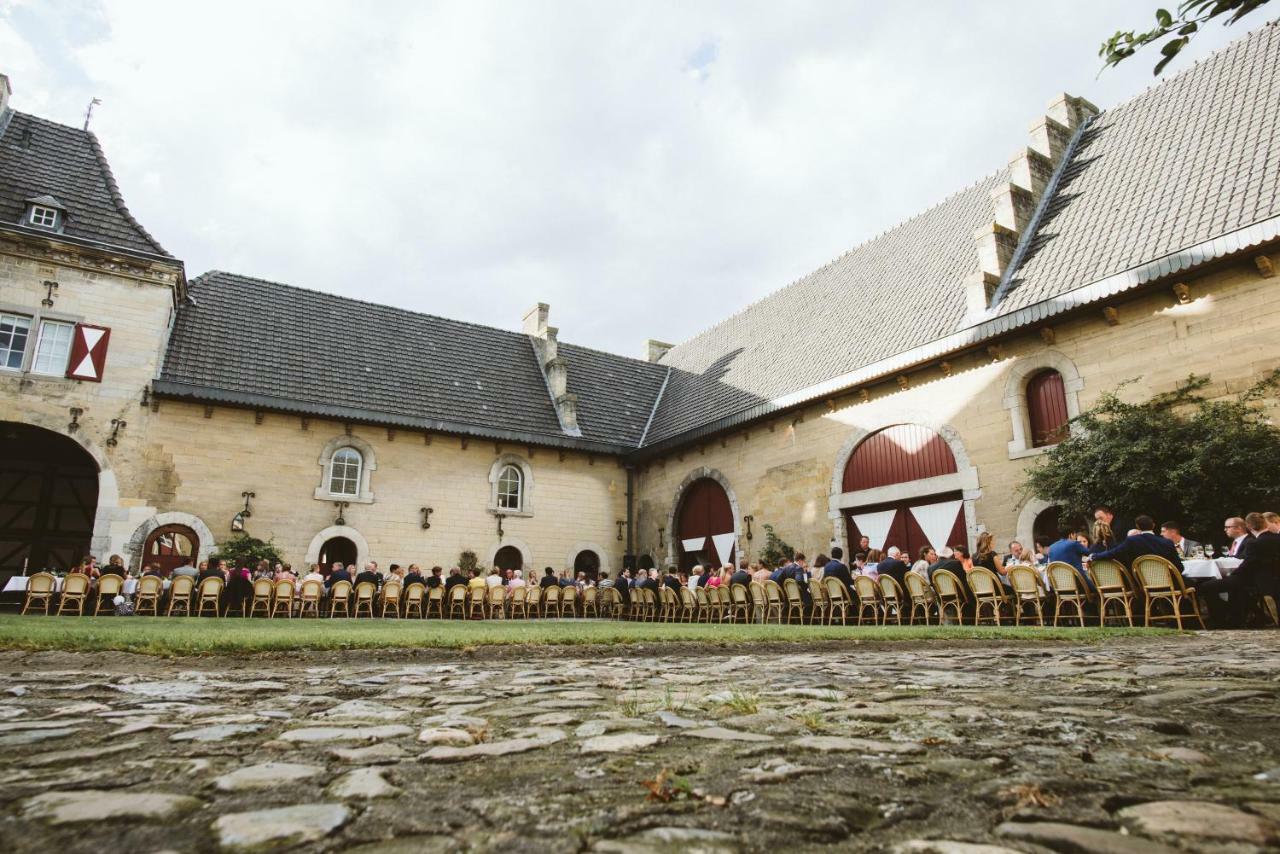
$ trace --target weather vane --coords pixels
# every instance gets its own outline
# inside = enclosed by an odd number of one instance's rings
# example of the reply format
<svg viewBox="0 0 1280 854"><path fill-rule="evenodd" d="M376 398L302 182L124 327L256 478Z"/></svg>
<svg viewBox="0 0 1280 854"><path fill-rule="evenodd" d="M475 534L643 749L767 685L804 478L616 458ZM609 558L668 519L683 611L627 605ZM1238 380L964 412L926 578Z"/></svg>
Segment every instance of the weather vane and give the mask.
<svg viewBox="0 0 1280 854"><path fill-rule="evenodd" d="M93 97L89 104L86 111L84 125L84 130L88 131L93 111L95 106L101 103L100 99Z"/></svg>

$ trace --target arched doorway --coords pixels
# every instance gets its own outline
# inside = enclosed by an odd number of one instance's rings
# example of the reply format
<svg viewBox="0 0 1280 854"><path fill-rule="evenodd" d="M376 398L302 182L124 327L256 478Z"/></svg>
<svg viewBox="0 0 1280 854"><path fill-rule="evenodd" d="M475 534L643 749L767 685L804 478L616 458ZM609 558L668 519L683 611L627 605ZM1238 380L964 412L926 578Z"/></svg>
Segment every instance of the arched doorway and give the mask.
<svg viewBox="0 0 1280 854"><path fill-rule="evenodd" d="M655 568L656 563L652 555L646 553L640 556L638 565L640 569L647 570Z"/></svg>
<svg viewBox="0 0 1280 854"><path fill-rule="evenodd" d="M148 537L143 550L142 561L143 565L158 564L163 574L167 576L177 567L196 564L200 546L199 538L192 529L186 526L173 524L159 527Z"/></svg>
<svg viewBox="0 0 1280 854"><path fill-rule="evenodd" d="M844 507L849 550L855 552L862 536L868 537L871 548L884 549L895 546L907 552L913 560L923 546L941 547L967 542L962 490L958 488L958 465L945 439L932 429L918 424L901 424L885 428L868 436L853 450L844 469L842 487L845 495L866 497L867 503Z"/></svg>
<svg viewBox="0 0 1280 854"><path fill-rule="evenodd" d="M732 561L734 557L735 525L732 507L725 489L714 479L705 477L694 481L684 492L677 517L676 540L679 547L679 566L687 570L697 564L720 566Z"/></svg>
<svg viewBox="0 0 1280 854"><path fill-rule="evenodd" d="M494 554L493 564L495 567L504 571L509 570L519 570L523 568L523 557L519 549L514 546L507 545L501 548Z"/></svg>
<svg viewBox="0 0 1280 854"><path fill-rule="evenodd" d="M1060 508L1055 505L1045 509L1036 515L1032 530L1034 540L1047 546L1057 541L1060 524ZM1028 548L1033 548L1033 544L1023 544Z"/></svg>
<svg viewBox="0 0 1280 854"><path fill-rule="evenodd" d="M356 544L349 538L341 536L336 536L325 541L320 550L317 561L320 565L323 571L327 573L335 562L339 562L346 566L350 566L358 562L358 552Z"/></svg>
<svg viewBox="0 0 1280 854"><path fill-rule="evenodd" d="M573 567L576 579L577 573L585 573L587 578L593 580L597 579L600 569L600 558L598 554L591 550L582 550L575 556Z"/></svg>
<svg viewBox="0 0 1280 854"><path fill-rule="evenodd" d="M42 569L68 569L89 554L98 502L98 466L92 457L74 440L45 429L17 423L2 423L0 427L0 570L33 572Z"/></svg>

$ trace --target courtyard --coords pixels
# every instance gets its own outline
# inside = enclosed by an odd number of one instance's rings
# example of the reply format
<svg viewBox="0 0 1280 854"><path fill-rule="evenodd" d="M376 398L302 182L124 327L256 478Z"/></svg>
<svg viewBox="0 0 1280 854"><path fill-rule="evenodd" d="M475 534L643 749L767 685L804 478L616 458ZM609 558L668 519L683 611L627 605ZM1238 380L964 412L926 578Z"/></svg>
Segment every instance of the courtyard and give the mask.
<svg viewBox="0 0 1280 854"><path fill-rule="evenodd" d="M688 643L689 626L439 626L430 645L362 642L348 625L294 621L290 629L334 634L333 648L312 650L226 641L263 628L238 621L170 621L172 634L200 638L215 623L222 645L193 642L168 656L89 649L147 629L147 621L7 619L0 623L3 671L0 848L7 851L206 850L299 846L322 851L746 851L819 849L963 852L1036 851L1255 851L1280 845L1280 732L1276 712L1280 632L1186 634L1073 630L844 629L831 635L775 626L770 637L723 634L718 643ZM513 641L501 632L542 630ZM30 625L50 627L50 635L34 637Z"/></svg>

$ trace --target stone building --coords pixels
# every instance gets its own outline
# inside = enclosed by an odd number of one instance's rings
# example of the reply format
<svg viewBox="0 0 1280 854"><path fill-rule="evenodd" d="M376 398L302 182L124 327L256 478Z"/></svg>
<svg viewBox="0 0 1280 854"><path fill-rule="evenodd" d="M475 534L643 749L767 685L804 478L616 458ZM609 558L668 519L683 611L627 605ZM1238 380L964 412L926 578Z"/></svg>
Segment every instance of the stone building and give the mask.
<svg viewBox="0 0 1280 854"><path fill-rule="evenodd" d="M1000 170L680 345L650 341L641 360L562 343L542 303L525 314L520 332L468 324L217 271L193 277L129 214L94 135L11 110L9 80L0 77L0 569L69 564L86 551L168 561L205 556L236 529L274 540L294 563L340 560L454 565L465 548L487 565L617 570L631 555L643 564L719 561L756 554L767 523L791 544L814 551L867 538L908 548L973 540L982 529L1025 540L1055 519L1055 507L1019 491L1024 469L1057 440L1070 417L1127 378L1141 395L1165 391L1195 370L1223 393L1240 390L1280 364L1280 302L1273 291L1280 238L1280 28L1268 24L1179 75L1108 111L1066 94L1055 98ZM326 332L336 327L360 347L331 347Z"/></svg>

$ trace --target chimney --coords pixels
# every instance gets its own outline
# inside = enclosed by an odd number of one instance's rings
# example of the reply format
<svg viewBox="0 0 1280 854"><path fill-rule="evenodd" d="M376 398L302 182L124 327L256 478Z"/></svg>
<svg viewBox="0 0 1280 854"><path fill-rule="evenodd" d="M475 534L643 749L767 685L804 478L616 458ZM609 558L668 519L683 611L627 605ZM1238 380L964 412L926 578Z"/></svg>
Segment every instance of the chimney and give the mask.
<svg viewBox="0 0 1280 854"><path fill-rule="evenodd" d="M653 363L659 362L665 354L672 349L674 345L654 339L647 339L644 357L648 362Z"/></svg>
<svg viewBox="0 0 1280 854"><path fill-rule="evenodd" d="M549 305L545 303L538 303L524 315L522 327L532 344L556 410L562 429L567 435L582 436L577 420L577 397L567 390L567 363L558 353L558 329L548 325Z"/></svg>
<svg viewBox="0 0 1280 854"><path fill-rule="evenodd" d="M12 91L9 79L6 75L0 73L0 117L2 117L9 106L9 102Z"/></svg>
<svg viewBox="0 0 1280 854"><path fill-rule="evenodd" d="M1087 100L1062 93L1049 104L1045 115L1032 123L1029 133L1031 143L1019 151L1010 161L1008 180L991 191L994 221L974 233L980 272L966 281L966 299L971 316L989 309L997 285L1007 271L1018 243L1026 233L1040 201L1055 171L1064 157L1076 131L1099 111Z"/></svg>

